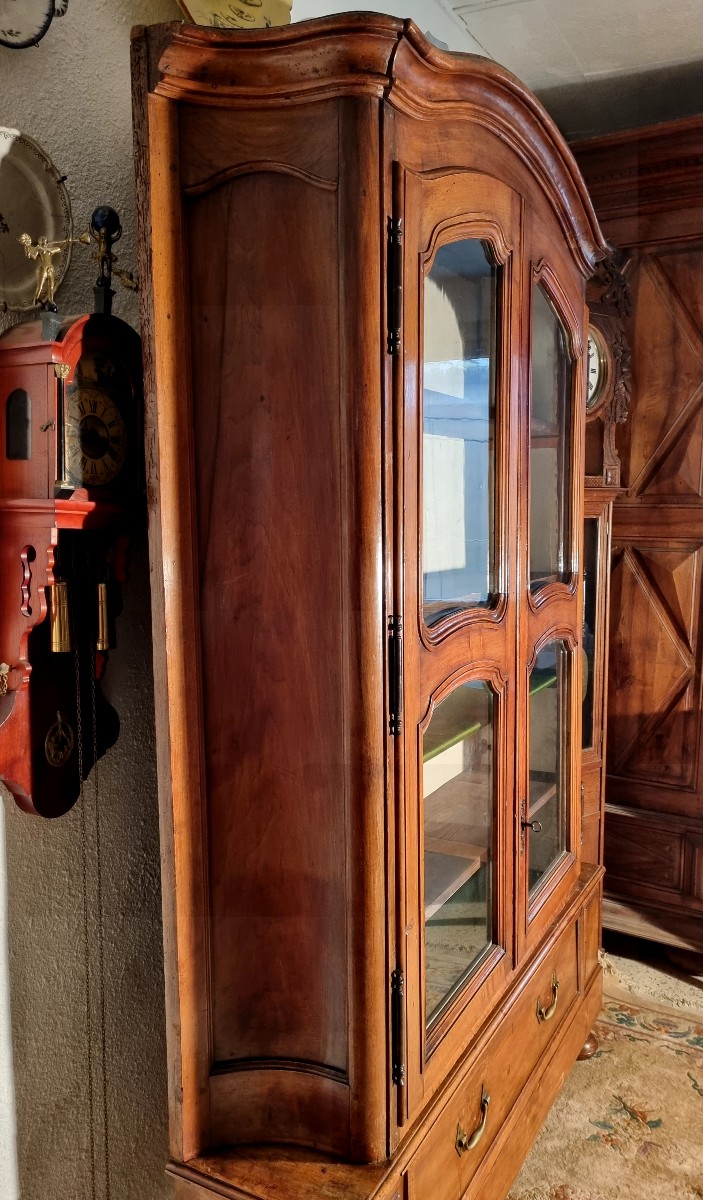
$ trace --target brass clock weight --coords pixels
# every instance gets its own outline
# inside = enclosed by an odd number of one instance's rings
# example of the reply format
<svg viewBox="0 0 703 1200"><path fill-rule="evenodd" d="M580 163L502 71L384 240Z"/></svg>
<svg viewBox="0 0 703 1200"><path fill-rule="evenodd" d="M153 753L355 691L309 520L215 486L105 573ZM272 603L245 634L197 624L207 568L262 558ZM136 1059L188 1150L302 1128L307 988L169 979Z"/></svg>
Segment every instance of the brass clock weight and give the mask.
<svg viewBox="0 0 703 1200"><path fill-rule="evenodd" d="M77 241L92 246L99 273L94 286L95 312L76 318L63 318L56 310L52 264L60 246L22 236L25 253L37 261L36 301L43 307L41 319L11 328L0 339L0 602L0 776L22 809L49 817L62 815L74 804L91 769L118 737L119 718L100 690L109 650L114 644L130 528L139 511L142 492L141 423L142 419L141 343L134 329L111 314L113 275L129 287L136 286L130 273L116 270L113 247L121 235L119 216L106 205L93 212L89 231Z"/></svg>

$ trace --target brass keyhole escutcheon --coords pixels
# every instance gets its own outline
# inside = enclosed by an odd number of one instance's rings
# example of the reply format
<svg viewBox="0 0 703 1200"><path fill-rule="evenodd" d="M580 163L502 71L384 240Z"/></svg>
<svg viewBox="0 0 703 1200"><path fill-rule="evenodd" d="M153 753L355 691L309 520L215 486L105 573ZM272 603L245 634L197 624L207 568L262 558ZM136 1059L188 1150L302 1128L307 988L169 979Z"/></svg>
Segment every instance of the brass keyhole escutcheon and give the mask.
<svg viewBox="0 0 703 1200"><path fill-rule="evenodd" d="M540 1022L551 1020L557 1010L559 982L556 973L553 978L552 987L552 999L550 1004L546 1007L542 1006L539 1000L537 1002L537 1017Z"/></svg>
<svg viewBox="0 0 703 1200"><path fill-rule="evenodd" d="M482 1089L481 1110L481 1119L472 1134L468 1134L458 1124L455 1142L455 1149L459 1155L471 1150L477 1146L481 1139L485 1131L487 1121L488 1109L490 1102L490 1095L488 1094L484 1085Z"/></svg>

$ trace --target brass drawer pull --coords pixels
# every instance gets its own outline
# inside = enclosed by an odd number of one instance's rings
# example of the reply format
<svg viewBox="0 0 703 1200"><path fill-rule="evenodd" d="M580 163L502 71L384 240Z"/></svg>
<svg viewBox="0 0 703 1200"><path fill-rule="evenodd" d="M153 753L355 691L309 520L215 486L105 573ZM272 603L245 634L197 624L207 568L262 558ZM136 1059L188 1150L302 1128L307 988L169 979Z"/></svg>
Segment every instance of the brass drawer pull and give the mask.
<svg viewBox="0 0 703 1200"><path fill-rule="evenodd" d="M488 1110L490 1103L490 1097L486 1090L484 1085L482 1089L481 1110L481 1118L479 1123L473 1133L469 1135L458 1124L455 1142L455 1148L458 1154L460 1155L476 1147L480 1141L484 1133L486 1126Z"/></svg>
<svg viewBox="0 0 703 1200"><path fill-rule="evenodd" d="M549 1020L554 1016L557 1009L559 982L556 973L553 978L552 987L552 1002L546 1008L541 1005L538 998L537 1005L537 1017L540 1022Z"/></svg>

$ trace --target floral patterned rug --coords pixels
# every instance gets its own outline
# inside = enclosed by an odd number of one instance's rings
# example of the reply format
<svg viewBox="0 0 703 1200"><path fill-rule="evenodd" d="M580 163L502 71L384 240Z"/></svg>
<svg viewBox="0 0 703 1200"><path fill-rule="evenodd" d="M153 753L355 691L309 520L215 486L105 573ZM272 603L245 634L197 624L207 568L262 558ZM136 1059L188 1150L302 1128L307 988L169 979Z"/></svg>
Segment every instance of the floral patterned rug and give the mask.
<svg viewBox="0 0 703 1200"><path fill-rule="evenodd" d="M600 1048L591 1060L575 1064L507 1200L703 1200L703 1024L680 1013L652 1007L636 1007L621 1000L607 999L596 1029Z"/></svg>

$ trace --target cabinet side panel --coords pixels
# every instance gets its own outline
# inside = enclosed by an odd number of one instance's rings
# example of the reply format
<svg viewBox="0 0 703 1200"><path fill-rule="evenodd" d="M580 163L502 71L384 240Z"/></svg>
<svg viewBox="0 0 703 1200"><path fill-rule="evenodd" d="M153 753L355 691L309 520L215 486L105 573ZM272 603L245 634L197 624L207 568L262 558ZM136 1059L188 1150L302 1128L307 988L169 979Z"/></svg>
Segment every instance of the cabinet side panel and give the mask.
<svg viewBox="0 0 703 1200"><path fill-rule="evenodd" d="M206 1144L208 1113L209 1028L206 991L203 985L207 961L207 883L204 870L203 821L204 790L201 736L201 695L198 668L198 603L193 548L195 543L192 492L191 402L187 321L187 283L179 185L178 120L175 106L159 96L148 97L148 209L142 213L142 261L146 263L144 307L148 369L146 418L155 692L160 808L171 1141L175 1154L188 1160Z"/></svg>
<svg viewBox="0 0 703 1200"><path fill-rule="evenodd" d="M344 531L340 471L337 231L337 190L265 168L230 180L186 202L190 263L199 556L209 838L213 1058L221 1067L236 1060L281 1060L345 1076L347 1069L346 1033L345 742L343 630L345 619L341 562ZM213 237L221 243L217 269L213 270Z"/></svg>

